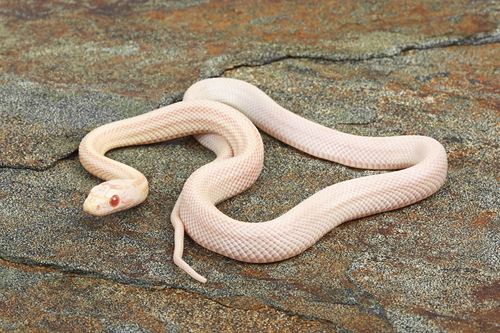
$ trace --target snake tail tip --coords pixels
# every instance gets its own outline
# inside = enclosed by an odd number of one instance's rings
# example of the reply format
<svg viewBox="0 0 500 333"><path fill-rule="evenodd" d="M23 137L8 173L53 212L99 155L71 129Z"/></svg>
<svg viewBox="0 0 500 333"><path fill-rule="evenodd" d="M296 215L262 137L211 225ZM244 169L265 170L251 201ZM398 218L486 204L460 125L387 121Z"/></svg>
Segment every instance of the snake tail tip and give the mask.
<svg viewBox="0 0 500 333"><path fill-rule="evenodd" d="M205 277L201 276L200 276L198 280L197 278L198 281L202 283L206 283L207 281L207 279Z"/></svg>
<svg viewBox="0 0 500 333"><path fill-rule="evenodd" d="M191 269L187 270L185 269L186 272L193 278L198 281L202 283L206 283L207 282L207 278L206 278L195 271L191 268L191 267L187 266Z"/></svg>
<svg viewBox="0 0 500 333"><path fill-rule="evenodd" d="M206 283L207 279L203 276L198 273L181 258L176 256L174 256L174 263L183 270L189 275L196 280L202 283Z"/></svg>

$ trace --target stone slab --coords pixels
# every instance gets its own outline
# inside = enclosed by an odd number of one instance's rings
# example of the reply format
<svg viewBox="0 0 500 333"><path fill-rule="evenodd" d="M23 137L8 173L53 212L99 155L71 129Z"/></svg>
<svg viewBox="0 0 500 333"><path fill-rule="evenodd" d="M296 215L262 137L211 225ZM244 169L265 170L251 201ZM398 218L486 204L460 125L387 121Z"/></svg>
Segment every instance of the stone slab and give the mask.
<svg viewBox="0 0 500 333"><path fill-rule="evenodd" d="M78 3L59 1L48 4L19 1L0 3L0 113L0 329L18 331L229 331L242 330L273 331L495 331L500 329L500 174L499 165L500 83L499 5L493 1L388 1L383 3L326 1L312 2L209 2L121 2L112 6L100 1ZM280 263L261 265L241 263L210 252L187 239L184 258L210 280L203 286L172 264L173 232L168 217L184 181L193 171L214 157L189 137L155 145L114 150L108 155L141 170L150 181L151 193L146 202L134 209L101 219L87 215L80 208L89 189L100 182L80 166L76 150L80 140L90 129L110 121L139 114L180 99L184 90L196 80L219 75L246 80L260 87L283 106L307 118L345 132L372 136L418 134L432 136L444 144L449 156L449 177L441 190L424 201L402 209L346 223L333 230L303 254ZM263 173L252 189L219 205L226 214L244 221L264 221L278 216L323 187L344 180L376 173L348 168L310 157L263 134L266 153Z"/></svg>

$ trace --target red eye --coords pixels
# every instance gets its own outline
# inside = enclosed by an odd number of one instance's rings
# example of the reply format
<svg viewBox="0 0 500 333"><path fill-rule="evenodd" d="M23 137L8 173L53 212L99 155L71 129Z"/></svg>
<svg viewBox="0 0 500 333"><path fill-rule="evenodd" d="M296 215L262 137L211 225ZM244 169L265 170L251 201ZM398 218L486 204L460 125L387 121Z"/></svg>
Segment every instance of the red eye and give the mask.
<svg viewBox="0 0 500 333"><path fill-rule="evenodd" d="M109 202L110 206L112 207L116 207L120 203L120 199L118 195L117 196L116 194L112 196Z"/></svg>

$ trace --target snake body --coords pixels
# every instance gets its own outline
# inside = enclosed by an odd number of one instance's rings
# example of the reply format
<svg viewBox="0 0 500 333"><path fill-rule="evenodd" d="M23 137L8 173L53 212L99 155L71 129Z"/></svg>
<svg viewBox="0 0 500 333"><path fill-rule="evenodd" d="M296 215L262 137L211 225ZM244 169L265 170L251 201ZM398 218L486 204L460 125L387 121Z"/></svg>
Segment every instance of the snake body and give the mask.
<svg viewBox="0 0 500 333"><path fill-rule="evenodd" d="M92 189L84 205L85 210L96 215L103 215L137 205L146 198L148 191L147 180L139 171L103 156L108 150L120 147L157 142L193 134L197 140L217 154L217 158L193 173L186 182L171 215L171 221L175 230L174 262L201 283L207 281L182 260L183 243L185 232L201 246L239 261L262 263L284 260L303 252L333 228L346 221L402 207L426 198L438 190L444 182L447 174L447 159L444 147L437 140L423 136L365 137L340 132L307 120L281 107L257 87L240 80L217 78L200 81L187 90L182 101L142 115L101 126L88 134L81 143L79 150L81 163L89 172L107 181ZM252 122L270 135L313 156L356 168L398 170L392 172L353 179L332 185L316 193L276 219L258 223L243 222L230 218L217 209L215 205L249 188L259 176L263 162L263 148L260 136Z"/></svg>

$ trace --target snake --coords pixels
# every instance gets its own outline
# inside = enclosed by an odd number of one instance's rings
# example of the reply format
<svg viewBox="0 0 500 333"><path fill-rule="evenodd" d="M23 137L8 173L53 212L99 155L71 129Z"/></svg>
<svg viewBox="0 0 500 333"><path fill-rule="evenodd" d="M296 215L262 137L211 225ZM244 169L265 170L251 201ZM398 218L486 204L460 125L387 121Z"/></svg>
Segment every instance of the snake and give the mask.
<svg viewBox="0 0 500 333"><path fill-rule="evenodd" d="M216 154L215 159L193 172L185 182L171 213L171 220L174 230L173 262L191 276L204 284L208 280L183 260L185 233L202 247L236 260L252 263L265 263L281 261L295 256L305 251L334 228L344 222L404 207L426 198L438 191L445 181L448 169L446 150L440 142L428 136L410 135L370 137L344 133L306 119L282 107L258 87L244 81L228 78L212 78L199 81L189 87L180 101L140 115L106 124L92 130L82 140L79 147L79 158L85 170L105 181L91 189L83 205L84 211L97 216L103 216L133 207L145 201L149 191L148 181L144 175L134 168L105 156L108 151L121 147L150 144L190 135ZM351 179L331 185L315 193L288 211L270 221L240 221L226 215L217 208L218 204L250 188L258 178L263 167L264 146L259 131L255 126L279 140L314 157L358 169L389 170L381 173Z"/></svg>

